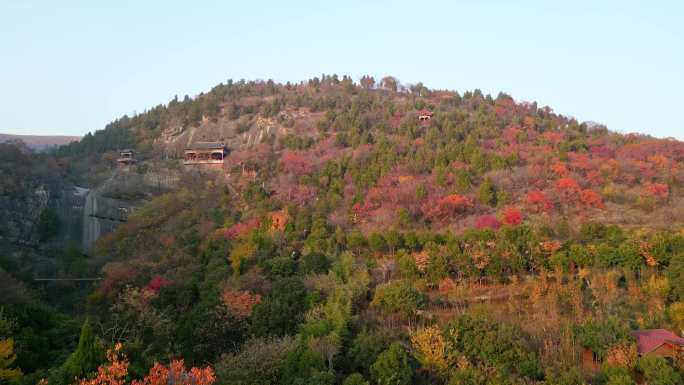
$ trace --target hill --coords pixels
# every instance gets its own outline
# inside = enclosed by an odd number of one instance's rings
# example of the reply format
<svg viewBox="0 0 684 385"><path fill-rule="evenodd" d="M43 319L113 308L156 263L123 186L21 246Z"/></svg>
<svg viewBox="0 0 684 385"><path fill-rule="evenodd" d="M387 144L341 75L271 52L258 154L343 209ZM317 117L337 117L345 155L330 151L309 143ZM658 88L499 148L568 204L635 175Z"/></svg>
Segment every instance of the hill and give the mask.
<svg viewBox="0 0 684 385"><path fill-rule="evenodd" d="M24 135L4 134L0 133L0 143L4 143L10 141L19 140L26 144L30 148L35 151L44 151L51 148L54 148L74 142L78 142L81 138L77 136L51 136L29 135Z"/></svg>
<svg viewBox="0 0 684 385"><path fill-rule="evenodd" d="M503 92L494 97L477 90L460 92L401 85L395 77L353 79L326 75L296 84L267 81L229 81L193 98L175 99L141 114L121 118L48 156L67 178L87 185L113 201L112 211L125 211L111 232L103 234L88 255L63 253L59 258L60 274L98 276L76 317L88 315L104 341L122 342L132 377L159 376L160 368L153 363L177 356L190 366L210 366L210 372L193 369L189 373L211 373L220 384L586 384L681 383L681 364L645 353L632 332L638 329L684 329L684 142L636 134L620 135L594 123L581 123L534 102L519 102ZM50 384L65 383L71 360L58 367L54 358L29 359L39 348L39 338L27 337L26 304L11 308L21 365L30 374L50 369ZM184 149L202 141L221 141L229 147L223 164L183 165ZM122 147L135 150L136 164L116 165ZM15 266L3 267L17 278L28 259L17 258ZM78 290L62 288L78 310ZM51 347L51 357L64 357L64 347ZM36 297L56 300L52 291ZM74 326L63 322L64 335Z"/></svg>

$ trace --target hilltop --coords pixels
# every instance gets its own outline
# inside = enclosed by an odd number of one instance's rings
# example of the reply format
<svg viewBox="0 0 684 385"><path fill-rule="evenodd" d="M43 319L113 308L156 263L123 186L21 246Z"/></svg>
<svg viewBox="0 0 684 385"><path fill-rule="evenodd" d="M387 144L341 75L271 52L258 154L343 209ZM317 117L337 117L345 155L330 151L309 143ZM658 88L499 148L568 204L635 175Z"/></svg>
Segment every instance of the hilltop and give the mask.
<svg viewBox="0 0 684 385"><path fill-rule="evenodd" d="M316 196L334 197L329 219L338 225L359 227L366 231L404 221L429 227L455 230L484 225L511 207L522 210L528 219L579 222L592 218L608 223L634 227L642 225L660 228L682 223L684 207L679 185L684 144L673 139L657 139L637 134L619 135L596 123L581 123L533 103L519 102L502 93L495 97L476 91L457 92L428 89L420 84L403 87L391 76L378 82L367 76L358 84L346 77L327 76L296 84L230 81L194 98L175 99L137 116L122 118L77 143L60 148L59 155L88 161L88 172L92 173L93 157L108 160L111 169L117 148L134 147L140 158L157 165L159 160L182 159L183 149L197 141L222 141L232 150L224 166L225 175L230 175L230 185L237 187L248 182L247 173L263 183L269 195L282 203L293 202L300 204ZM420 109L434 114L429 121L418 121ZM448 201L462 199L463 207ZM243 177L235 176L238 168Z"/></svg>

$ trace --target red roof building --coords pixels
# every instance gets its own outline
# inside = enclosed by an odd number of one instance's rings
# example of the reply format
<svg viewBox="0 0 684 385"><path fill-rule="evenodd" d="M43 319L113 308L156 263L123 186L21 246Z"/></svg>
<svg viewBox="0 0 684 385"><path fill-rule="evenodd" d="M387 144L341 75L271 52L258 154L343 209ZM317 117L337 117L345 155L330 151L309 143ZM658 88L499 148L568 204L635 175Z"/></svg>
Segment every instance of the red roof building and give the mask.
<svg viewBox="0 0 684 385"><path fill-rule="evenodd" d="M433 114L432 112L426 109L423 109L418 112L418 117L419 121L428 121L432 118Z"/></svg>
<svg viewBox="0 0 684 385"><path fill-rule="evenodd" d="M228 152L226 145L222 142L195 142L184 150L184 165L200 165L215 164L222 165L226 156L227 156Z"/></svg>
<svg viewBox="0 0 684 385"><path fill-rule="evenodd" d="M682 360L684 357L684 338L681 337L666 329L648 329L633 331L632 334L637 340L637 347L639 355L643 355L650 354L665 357L669 357L676 360Z"/></svg>

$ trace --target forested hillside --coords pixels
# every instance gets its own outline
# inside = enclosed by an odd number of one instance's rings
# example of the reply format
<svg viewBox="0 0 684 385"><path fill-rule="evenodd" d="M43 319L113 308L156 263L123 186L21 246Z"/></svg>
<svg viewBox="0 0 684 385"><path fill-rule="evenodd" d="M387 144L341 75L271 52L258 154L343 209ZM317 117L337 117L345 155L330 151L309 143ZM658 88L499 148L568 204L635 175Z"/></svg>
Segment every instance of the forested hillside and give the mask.
<svg viewBox="0 0 684 385"><path fill-rule="evenodd" d="M100 239L91 255L72 272L100 276L80 305L51 315L46 293L33 284L26 289L31 299L0 306L0 379L5 343L18 354L12 381L29 384L45 377L50 384L101 384L134 379L157 384L171 376L196 384L564 384L682 384L683 361L642 353L632 332L643 329L668 329L679 335L684 326L684 142L613 132L598 124L580 122L533 103L516 101L511 96L427 89L423 84L403 86L394 77L353 79L327 75L296 84L230 81L194 98L175 99L134 117L124 117L49 156L70 179L96 185L114 171L118 148L134 148L139 162L129 173L172 168L180 177L173 191L145 195L145 201L117 230ZM223 141L231 149L222 167L182 166L182 149L202 140ZM63 346L40 347L46 332L68 339ZM73 330L76 323L83 324L77 346ZM20 267L3 267L0 273L13 275ZM3 196L13 192L11 182L4 186Z"/></svg>

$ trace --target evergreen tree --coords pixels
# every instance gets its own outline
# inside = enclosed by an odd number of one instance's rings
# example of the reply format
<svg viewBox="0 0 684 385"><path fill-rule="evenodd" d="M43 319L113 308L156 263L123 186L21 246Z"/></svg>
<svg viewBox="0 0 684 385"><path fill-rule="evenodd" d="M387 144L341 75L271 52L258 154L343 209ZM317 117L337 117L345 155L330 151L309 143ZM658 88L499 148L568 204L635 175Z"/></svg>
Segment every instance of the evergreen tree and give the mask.
<svg viewBox="0 0 684 385"><path fill-rule="evenodd" d="M496 206L497 202L497 192L495 186L488 177L480 186L478 192L478 197L481 203L492 207Z"/></svg>
<svg viewBox="0 0 684 385"><path fill-rule="evenodd" d="M380 385L407 385L411 383L412 373L408 355L403 347L399 343L395 342L384 352L380 354L375 362L370 368L371 374L375 382Z"/></svg>
<svg viewBox="0 0 684 385"><path fill-rule="evenodd" d="M99 340L95 335L89 318L86 318L82 327L77 348L68 358L62 366L51 373L49 383L53 385L64 384L64 385L72 383L75 378L81 378L96 370L101 363L103 363L105 358L103 346Z"/></svg>

